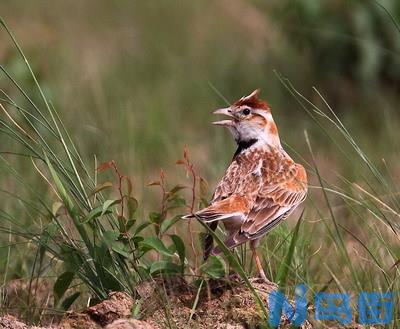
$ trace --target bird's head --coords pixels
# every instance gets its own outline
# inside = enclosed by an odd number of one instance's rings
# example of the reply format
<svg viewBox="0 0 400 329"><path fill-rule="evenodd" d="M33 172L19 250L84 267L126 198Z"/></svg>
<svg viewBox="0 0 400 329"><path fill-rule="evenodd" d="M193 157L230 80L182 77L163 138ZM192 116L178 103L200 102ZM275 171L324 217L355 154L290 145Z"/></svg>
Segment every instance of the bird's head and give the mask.
<svg viewBox="0 0 400 329"><path fill-rule="evenodd" d="M231 119L213 122L214 124L228 127L235 139L237 143L244 143L254 141L271 145L276 146L280 145L279 137L276 125L272 117L271 110L268 104L264 101L258 98L259 92L259 88L247 96L243 97L230 106L226 108L219 109L213 112L215 114L222 114L230 117Z"/></svg>

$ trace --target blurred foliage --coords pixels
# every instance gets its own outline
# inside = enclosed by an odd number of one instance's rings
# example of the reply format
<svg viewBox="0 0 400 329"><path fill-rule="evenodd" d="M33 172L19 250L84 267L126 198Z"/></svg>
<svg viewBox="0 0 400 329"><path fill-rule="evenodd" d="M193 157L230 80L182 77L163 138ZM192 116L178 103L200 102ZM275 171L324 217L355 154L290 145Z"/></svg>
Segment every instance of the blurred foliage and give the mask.
<svg viewBox="0 0 400 329"><path fill-rule="evenodd" d="M95 168L97 163L115 159L121 171L132 178L132 194L141 206L134 214L141 222L116 221L102 240L106 259L129 263L123 230L136 230L142 223L149 230L134 241L137 251L159 260L143 264L143 272L156 274L165 271L183 271L182 243L175 236L182 236L186 255L195 259L199 244L196 240L193 249L190 237L197 236L200 227L193 226L193 236L177 224L177 215L191 195L190 190L174 184L192 179L190 170L177 170L176 162L186 144L189 148L196 171L206 178L198 182L199 189L209 181L210 191L204 188L198 200L203 207L234 152L235 145L227 132L210 125L212 110L236 99L259 87L270 105L289 153L309 169L311 190L296 246L290 249L292 218L272 232L261 246L269 277L274 278L280 266L288 283L306 282L311 286L330 281L334 272L337 276L335 283L346 288L384 288L398 276L398 269L390 269L399 253L398 240L376 223L374 218L398 216L398 186L400 174L398 163L400 122L398 113L400 72L399 55L400 33L396 22L400 20L400 3L395 0L368 1L362 0L284 0L156 1L56 1L1 1L0 14L12 29L27 55L47 97L57 110L88 167ZM21 147L12 139L1 134L0 152L11 166L0 165L0 182L6 194L0 208L19 220L24 230L45 236L49 218L34 212L21 201L9 198L7 193L15 193L24 200L39 195L44 204L54 203L55 193L34 169L29 158L15 158L6 152L21 152ZM9 234L1 237L0 266L5 269L4 279L28 277L34 273L37 261L25 255L35 249L31 244L14 247L23 242L13 237L11 256L8 246ZM36 103L42 102L30 75L4 31L0 31L0 62ZM91 222L99 222L121 206L113 201L122 197L111 193L107 198L82 211L79 218L91 229ZM351 133L350 137L334 127L324 114L300 98L298 91L317 106L325 107L324 100L312 89L313 85L319 90ZM29 101L2 74L0 86L16 103L29 111L33 110ZM65 300L64 294L72 281L69 269L59 279L55 293L63 307L68 306L74 295ZM209 264L193 267L212 277L225 274L225 265L218 259L211 259ZM382 175L389 177L387 185L372 180L365 154L369 155ZM172 186L164 188L161 199L147 184L162 186L159 170L164 167ZM319 188L322 182L337 192L325 200ZM21 112L9 107L8 112L25 127L27 123ZM33 124L47 142L53 135L39 123ZM34 190L24 190L12 170L23 173L22 183L34 186ZM95 184L101 193L110 190L109 179ZM121 284L119 274L108 262L106 268L116 276L110 283ZM50 146L57 155L63 146L53 140ZM242 263L252 268L246 252L241 250ZM107 293L100 285L107 278L99 276L98 295ZM343 241L338 241L335 229L341 230L345 225ZM355 152L352 136L366 153ZM373 196L367 196L354 184L362 184ZM284 85L282 76L288 78L296 90ZM132 200L124 205L134 210L136 202ZM310 146L304 137L304 129L308 132ZM324 179L316 179L315 167ZM287 266L280 261L288 259Z"/></svg>
<svg viewBox="0 0 400 329"><path fill-rule="evenodd" d="M117 158L123 168L148 175L161 166L170 166L185 143L199 151L194 155L206 177L215 177L231 155L219 151L224 144L232 144L227 134L210 126L210 111L224 103L208 84L214 86L231 102L259 86L263 91L262 95L271 103L284 139L291 144L297 140L298 131L289 129L293 119L300 120L303 127L310 128L305 117L274 74L274 68L290 79L304 95L312 97L311 87L316 86L326 95L331 105L348 120L356 118L361 126L366 125L380 134L383 119L374 117L376 110L394 112L394 104L398 96L399 64L399 43L398 32L390 16L375 1L351 0L317 1L297 0L275 1L236 1L200 2L167 1L154 2L122 1L115 5L105 1L87 1L76 5L64 0L50 5L45 1L26 2L22 1L3 2L0 8L3 15L15 32L31 60L46 93L62 113L67 125L73 127L73 134L81 140L80 147L85 154L107 155L106 159ZM15 51L1 34L1 61L27 89L31 86L30 80L20 63L16 60ZM396 20L399 15L399 6L395 0L381 2ZM211 168L204 163L210 157L220 166Z"/></svg>
<svg viewBox="0 0 400 329"><path fill-rule="evenodd" d="M399 52L400 46L399 29L394 21L400 17L400 5L396 0L382 1L365 1L361 0L343 1L315 1L299 0L297 1L282 1L284 3L278 11L279 17L287 23L283 25L284 32L297 51L306 53L311 67L310 76L320 88L329 88L330 97L335 97L339 104L353 101L346 96L368 97L370 90L378 88L380 92L389 89L397 91L400 74Z"/></svg>

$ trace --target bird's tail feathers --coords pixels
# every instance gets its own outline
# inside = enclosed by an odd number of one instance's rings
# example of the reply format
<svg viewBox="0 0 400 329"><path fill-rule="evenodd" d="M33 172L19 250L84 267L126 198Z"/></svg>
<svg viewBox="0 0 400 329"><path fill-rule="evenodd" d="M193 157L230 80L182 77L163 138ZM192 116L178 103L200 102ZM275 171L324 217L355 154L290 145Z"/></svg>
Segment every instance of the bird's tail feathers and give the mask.
<svg viewBox="0 0 400 329"><path fill-rule="evenodd" d="M207 212L202 210L193 214L188 214L181 217L183 219L189 219L196 218L201 220L206 223L210 223L222 220L239 216L243 216L241 212L229 213L215 213Z"/></svg>

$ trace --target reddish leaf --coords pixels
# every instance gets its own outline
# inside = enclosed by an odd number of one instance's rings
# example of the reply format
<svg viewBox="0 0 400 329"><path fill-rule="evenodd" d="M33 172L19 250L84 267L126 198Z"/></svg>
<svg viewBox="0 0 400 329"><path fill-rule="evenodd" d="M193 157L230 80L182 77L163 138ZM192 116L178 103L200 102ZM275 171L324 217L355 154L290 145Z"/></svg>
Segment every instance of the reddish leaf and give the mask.
<svg viewBox="0 0 400 329"><path fill-rule="evenodd" d="M147 186L157 186L161 185L160 181L153 181L149 183L148 182Z"/></svg>
<svg viewBox="0 0 400 329"><path fill-rule="evenodd" d="M400 266L400 259L398 260L397 260L393 266L390 268L392 269L398 266L399 264Z"/></svg>
<svg viewBox="0 0 400 329"><path fill-rule="evenodd" d="M179 165L183 165L186 163L182 160L180 159L176 161L176 164Z"/></svg>
<svg viewBox="0 0 400 329"><path fill-rule="evenodd" d="M105 162L100 164L97 168L97 171L100 172L108 169L113 167L113 165L114 161L108 161L110 162Z"/></svg>

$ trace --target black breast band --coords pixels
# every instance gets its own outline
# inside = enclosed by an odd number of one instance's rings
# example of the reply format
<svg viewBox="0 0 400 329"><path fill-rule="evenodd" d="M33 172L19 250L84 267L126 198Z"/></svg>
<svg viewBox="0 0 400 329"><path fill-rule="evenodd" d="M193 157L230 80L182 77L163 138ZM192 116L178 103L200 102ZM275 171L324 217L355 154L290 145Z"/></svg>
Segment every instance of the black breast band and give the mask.
<svg viewBox="0 0 400 329"><path fill-rule="evenodd" d="M244 150L250 147L257 142L257 139L251 139L247 141L240 141L237 143L238 147L233 157L234 160L243 150Z"/></svg>

